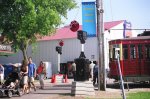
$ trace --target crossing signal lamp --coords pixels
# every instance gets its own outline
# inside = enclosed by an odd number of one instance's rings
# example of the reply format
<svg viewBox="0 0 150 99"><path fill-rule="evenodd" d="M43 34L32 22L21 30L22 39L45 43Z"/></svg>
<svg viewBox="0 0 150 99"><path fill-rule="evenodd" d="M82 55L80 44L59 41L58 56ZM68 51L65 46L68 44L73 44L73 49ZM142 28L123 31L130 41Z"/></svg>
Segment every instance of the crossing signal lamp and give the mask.
<svg viewBox="0 0 150 99"><path fill-rule="evenodd" d="M62 47L60 46L56 46L56 51L60 54L62 54Z"/></svg>
<svg viewBox="0 0 150 99"><path fill-rule="evenodd" d="M77 38L80 40L81 44L84 44L86 39L87 39L87 32L81 30L77 31L78 35L77 33Z"/></svg>

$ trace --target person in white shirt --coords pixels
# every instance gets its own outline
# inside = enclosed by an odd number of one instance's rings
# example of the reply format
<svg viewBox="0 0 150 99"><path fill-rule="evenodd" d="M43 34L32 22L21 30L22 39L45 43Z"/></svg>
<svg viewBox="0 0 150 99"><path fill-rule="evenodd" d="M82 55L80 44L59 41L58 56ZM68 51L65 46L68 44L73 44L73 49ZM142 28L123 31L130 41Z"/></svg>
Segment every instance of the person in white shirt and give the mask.
<svg viewBox="0 0 150 99"><path fill-rule="evenodd" d="M90 77L93 81L93 69L95 65L92 60L90 65L89 65Z"/></svg>
<svg viewBox="0 0 150 99"><path fill-rule="evenodd" d="M76 79L76 65L74 61L72 64L73 75L74 79L75 81Z"/></svg>
<svg viewBox="0 0 150 99"><path fill-rule="evenodd" d="M4 80L4 66L3 68L2 64L0 64L0 84L2 84Z"/></svg>

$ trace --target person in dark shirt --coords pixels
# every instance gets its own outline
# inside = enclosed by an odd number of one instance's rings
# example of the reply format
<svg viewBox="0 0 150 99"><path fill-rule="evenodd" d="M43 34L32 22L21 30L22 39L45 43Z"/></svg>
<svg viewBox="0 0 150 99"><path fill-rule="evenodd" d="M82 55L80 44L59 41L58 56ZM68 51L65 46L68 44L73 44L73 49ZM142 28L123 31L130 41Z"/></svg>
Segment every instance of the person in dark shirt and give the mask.
<svg viewBox="0 0 150 99"><path fill-rule="evenodd" d="M95 65L93 69L93 85L95 85L97 79L97 84L98 82L98 66L97 62L94 62Z"/></svg>
<svg viewBox="0 0 150 99"><path fill-rule="evenodd" d="M22 62L21 71L20 73L22 77L22 83L23 89L23 93L28 93L28 64L27 60L23 60Z"/></svg>

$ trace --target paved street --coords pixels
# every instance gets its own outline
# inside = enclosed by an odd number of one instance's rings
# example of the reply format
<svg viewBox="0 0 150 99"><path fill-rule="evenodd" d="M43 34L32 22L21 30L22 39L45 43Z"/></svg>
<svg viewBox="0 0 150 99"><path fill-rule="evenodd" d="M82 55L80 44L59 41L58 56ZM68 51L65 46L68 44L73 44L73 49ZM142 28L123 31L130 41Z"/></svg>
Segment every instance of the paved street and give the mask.
<svg viewBox="0 0 150 99"><path fill-rule="evenodd" d="M40 82L36 81L37 91L33 91L29 94L26 94L20 97L16 95L14 95L11 99L111 99L109 98L114 99L122 98L121 97L121 92L119 84L115 83L114 84L112 79L107 79L107 87L106 91L97 91L97 85L95 88L95 94L97 95L93 96L86 96L82 97L84 96L77 97L71 96L71 89L72 81L74 80L70 79L69 78L68 83L50 83L50 81L52 80L49 79L45 80L45 89L43 90L39 89L39 83ZM125 92L127 93L131 92L144 91L150 91L150 89L149 84L135 84L131 83L130 85L129 83L130 88L130 92L125 86ZM8 97L3 97L3 99L9 99Z"/></svg>
<svg viewBox="0 0 150 99"><path fill-rule="evenodd" d="M16 95L15 95L10 99L85 99L86 97L85 95L84 97L82 96L77 97L71 96L71 87L73 79L68 79L68 83L50 83L50 81L52 80L48 79L46 80L45 81L45 86L44 90L39 89L39 83L40 82L36 81L37 91L35 92L36 91L31 91L31 93L30 94L26 94L20 97ZM96 98L98 99L100 97L108 97L108 94L112 97L116 97L116 94L119 98L120 96L120 91L117 89L118 90L114 89L108 89L108 91L106 92L94 91L96 92L96 95L94 96L87 96L92 98ZM3 99L8 99L8 97L3 97ZM95 87L95 90L99 89L96 87ZM115 99L117 98L113 98Z"/></svg>
<svg viewBox="0 0 150 99"><path fill-rule="evenodd" d="M36 81L37 91L35 92L36 91L31 91L31 93L27 94L24 95L20 97L16 95L15 95L10 99L52 99L60 97L61 94L62 96L68 94L72 93L71 92L71 82L73 81L69 81L69 83L65 83L57 84L50 83L50 79L46 79L48 80L45 80L45 88L43 90L39 89L39 83L40 82ZM7 97L4 97L4 99L7 99Z"/></svg>

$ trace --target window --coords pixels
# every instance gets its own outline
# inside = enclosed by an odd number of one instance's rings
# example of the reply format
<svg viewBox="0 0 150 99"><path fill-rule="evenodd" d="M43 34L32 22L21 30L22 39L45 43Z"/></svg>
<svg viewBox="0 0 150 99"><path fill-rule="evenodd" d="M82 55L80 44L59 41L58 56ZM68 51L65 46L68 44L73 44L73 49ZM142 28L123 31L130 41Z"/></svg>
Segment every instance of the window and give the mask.
<svg viewBox="0 0 150 99"><path fill-rule="evenodd" d="M113 52L112 50L113 54L113 60L116 60L117 59L117 55L120 53L119 44L115 44L114 46L113 44Z"/></svg>
<svg viewBox="0 0 150 99"><path fill-rule="evenodd" d="M113 48L113 59L116 59L115 48Z"/></svg>
<svg viewBox="0 0 150 99"><path fill-rule="evenodd" d="M128 46L127 45L123 45L123 59L128 59Z"/></svg>
<svg viewBox="0 0 150 99"><path fill-rule="evenodd" d="M135 59L136 57L136 50L135 45L131 44L130 47L130 59Z"/></svg>
<svg viewBox="0 0 150 99"><path fill-rule="evenodd" d="M109 56L111 62L112 60L112 49L109 49Z"/></svg>
<svg viewBox="0 0 150 99"><path fill-rule="evenodd" d="M139 45L138 46L138 55L139 59L143 59L143 55L142 46L141 44Z"/></svg>
<svg viewBox="0 0 150 99"><path fill-rule="evenodd" d="M146 59L150 59L150 45L145 45L145 53Z"/></svg>

